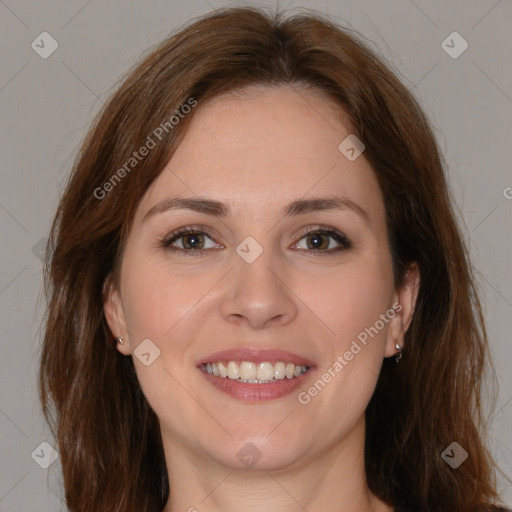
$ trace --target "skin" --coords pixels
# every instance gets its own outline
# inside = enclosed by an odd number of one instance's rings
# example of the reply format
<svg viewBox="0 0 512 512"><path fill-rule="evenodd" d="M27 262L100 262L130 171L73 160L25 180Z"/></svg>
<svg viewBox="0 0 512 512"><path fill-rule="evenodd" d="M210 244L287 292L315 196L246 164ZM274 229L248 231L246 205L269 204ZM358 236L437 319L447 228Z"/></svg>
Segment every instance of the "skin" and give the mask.
<svg viewBox="0 0 512 512"><path fill-rule="evenodd" d="M401 289L395 289L385 219L384 201L373 170L362 155L351 163L337 147L352 132L343 111L316 91L287 86L271 87L255 86L241 93L221 96L198 106L187 134L166 167L140 201L122 260L119 289L110 285L104 312L113 334L125 338L117 350L129 357L144 339L150 339L161 353L148 367L133 357L141 388L160 421L171 490L164 512L193 511L210 512L261 511L389 511L393 509L372 495L367 486L364 467L365 410L375 388L383 358L396 355L395 341L401 345L413 311L419 276L414 266ZM198 360L220 350L246 346L284 349L312 359L316 366L301 390L307 389L348 349L359 334L378 320L396 302L402 308L307 405L299 403L296 392L279 399L255 403L236 400L211 386L196 367ZM160 201L174 196L211 198L230 205L231 215L221 218L187 210L171 210L143 218ZM317 211L285 218L280 210L292 200L335 195L342 195L366 211L368 219L350 209ZM206 228L200 242L207 251L197 256L170 252L160 241L177 228L198 224ZM341 244L325 234L319 250L303 229L321 225L340 231L353 243L351 249L325 253ZM250 235L264 250L254 262L248 263L236 253L236 247ZM255 466L247 468L236 453L250 441L262 456ZM173 242L177 248L189 247L195 243L185 236Z"/></svg>

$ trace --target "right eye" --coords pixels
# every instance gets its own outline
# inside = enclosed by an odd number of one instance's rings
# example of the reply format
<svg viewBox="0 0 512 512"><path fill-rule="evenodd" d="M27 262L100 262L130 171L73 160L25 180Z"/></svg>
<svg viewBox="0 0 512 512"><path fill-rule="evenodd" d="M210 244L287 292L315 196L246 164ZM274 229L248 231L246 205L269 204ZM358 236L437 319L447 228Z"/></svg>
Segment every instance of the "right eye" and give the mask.
<svg viewBox="0 0 512 512"><path fill-rule="evenodd" d="M191 226L187 226L176 230L167 235L161 242L161 246L172 252L180 252L186 255L200 255L210 249L219 248L219 244L213 241L213 239L202 230L205 228ZM205 237L209 239L213 242L213 245L209 247L205 247ZM181 247L174 245L178 241Z"/></svg>

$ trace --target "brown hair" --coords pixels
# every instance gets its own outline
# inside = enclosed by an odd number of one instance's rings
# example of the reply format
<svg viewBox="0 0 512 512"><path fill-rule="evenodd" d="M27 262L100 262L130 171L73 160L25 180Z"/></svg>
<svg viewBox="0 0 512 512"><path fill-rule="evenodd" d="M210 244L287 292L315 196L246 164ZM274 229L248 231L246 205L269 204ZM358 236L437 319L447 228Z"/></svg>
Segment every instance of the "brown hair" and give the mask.
<svg viewBox="0 0 512 512"><path fill-rule="evenodd" d="M497 500L494 464L481 439L484 425L480 392L489 347L467 251L457 226L437 144L429 124L417 102L386 64L348 29L339 28L322 15L311 13L284 18L281 13L272 15L254 8L221 9L194 21L156 47L124 80L100 113L83 143L51 229L45 279L48 307L39 378L41 405L58 443L67 505L72 512L99 511L160 512L168 499L169 487L158 421L141 392L131 358L121 356L115 348L102 310L106 283L118 284L119 262L135 209L145 191L160 173L182 138L195 110L183 116L184 107L251 85L313 87L341 106L351 121L353 131L367 146L364 155L374 169L384 197L396 284L401 283L410 262L418 262L421 280L415 312L405 339L406 355L397 366L392 359L385 360L375 393L367 409L366 470L370 490L387 503L420 511L471 512ZM442 451L455 440L470 454L467 460L455 471L441 457ZM130 159L151 137L156 144L136 165ZM169 121L173 115L181 117L177 123Z"/></svg>

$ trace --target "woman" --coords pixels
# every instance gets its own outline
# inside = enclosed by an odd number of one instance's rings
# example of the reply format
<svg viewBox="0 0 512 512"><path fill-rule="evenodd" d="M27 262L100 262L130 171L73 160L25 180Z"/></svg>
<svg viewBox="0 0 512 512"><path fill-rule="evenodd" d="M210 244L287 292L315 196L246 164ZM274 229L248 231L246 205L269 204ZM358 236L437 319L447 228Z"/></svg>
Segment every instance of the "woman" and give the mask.
<svg viewBox="0 0 512 512"><path fill-rule="evenodd" d="M496 511L495 466L481 436L480 386L487 356L487 338L469 261L454 216L438 148L424 113L395 75L357 38L318 15L273 18L254 8L220 10L193 22L158 46L129 74L97 118L82 147L52 227L46 274L49 305L40 372L41 405L58 441L67 505L70 511L230 511L241 510L446 511Z"/></svg>

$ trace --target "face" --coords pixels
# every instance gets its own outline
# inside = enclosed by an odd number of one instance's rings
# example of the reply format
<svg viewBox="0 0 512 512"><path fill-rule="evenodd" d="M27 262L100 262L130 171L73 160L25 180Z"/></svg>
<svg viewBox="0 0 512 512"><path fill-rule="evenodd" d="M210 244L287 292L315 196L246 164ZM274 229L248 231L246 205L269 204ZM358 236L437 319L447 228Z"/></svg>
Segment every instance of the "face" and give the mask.
<svg viewBox="0 0 512 512"><path fill-rule="evenodd" d="M141 389L160 420L165 452L207 464L218 464L232 468L247 468L250 460L259 459L258 468L272 470L296 465L349 443L364 430L364 412L374 390L383 359L396 354L395 341L402 342L413 305L411 288L395 289L383 200L374 172L362 155L351 160L338 148L352 131L342 111L317 92L283 86L271 88L253 87L241 95L224 95L197 107L187 134L167 165L139 203L123 257L119 290L111 289L104 309L113 334L126 339L117 349L133 358Z"/></svg>

